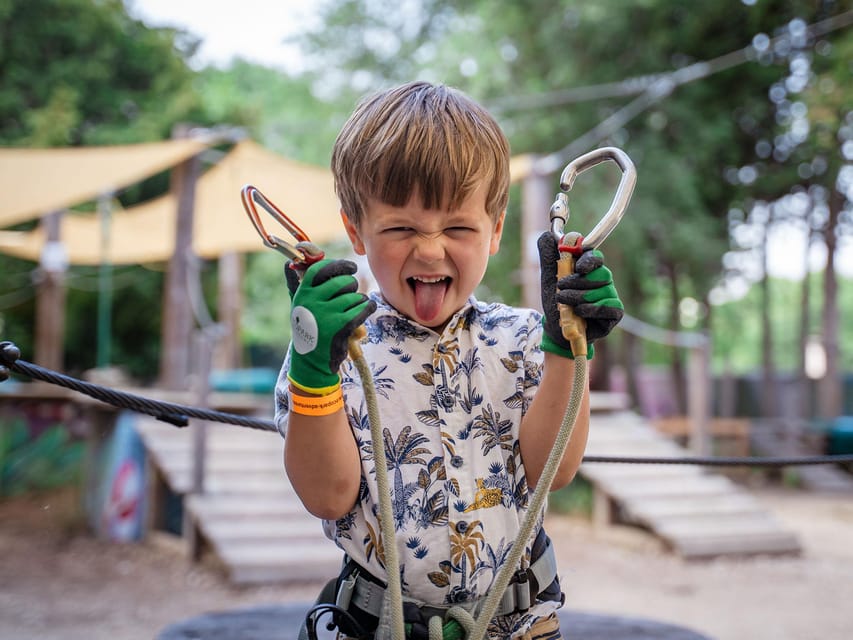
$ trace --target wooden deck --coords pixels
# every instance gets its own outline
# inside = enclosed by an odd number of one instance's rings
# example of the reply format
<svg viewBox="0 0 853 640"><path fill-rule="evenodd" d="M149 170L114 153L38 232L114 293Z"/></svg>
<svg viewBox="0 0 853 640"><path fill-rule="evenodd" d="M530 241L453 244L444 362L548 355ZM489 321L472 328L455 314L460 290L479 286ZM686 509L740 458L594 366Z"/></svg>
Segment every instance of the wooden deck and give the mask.
<svg viewBox="0 0 853 640"><path fill-rule="evenodd" d="M140 415L137 428L149 454L151 504L157 504L158 485L184 497L184 532L191 554L206 544L220 559L230 580L237 584L264 583L295 583L328 579L338 573L342 554L323 534L320 521L307 513L291 488L282 467L283 441L277 433L208 422L205 492L193 495L192 446L197 420L188 428L178 428ZM597 522L607 522L616 518L648 528L684 558L703 558L722 555L794 553L800 550L796 537L776 522L748 492L723 475L690 465L583 463L581 473L595 485ZM679 457L690 454L639 416L626 410L620 395L593 394L593 416L587 453L592 455L657 456Z"/></svg>
<svg viewBox="0 0 853 640"><path fill-rule="evenodd" d="M796 536L785 528L746 490L726 476L695 465L662 465L607 463L583 463L580 473L595 485L595 519L600 524L617 519L642 526L662 538L673 551L689 560L727 555L782 554L798 553L801 549ZM625 410L593 414L586 454L620 456L689 457L691 453L657 430L646 420L634 413Z"/></svg>

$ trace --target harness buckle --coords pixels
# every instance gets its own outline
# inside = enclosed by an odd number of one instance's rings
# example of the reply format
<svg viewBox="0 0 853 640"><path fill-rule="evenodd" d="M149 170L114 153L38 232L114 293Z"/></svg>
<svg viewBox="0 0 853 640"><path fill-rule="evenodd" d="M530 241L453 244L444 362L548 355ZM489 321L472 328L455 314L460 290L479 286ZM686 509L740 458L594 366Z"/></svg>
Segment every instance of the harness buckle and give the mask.
<svg viewBox="0 0 853 640"><path fill-rule="evenodd" d="M529 574L527 569L520 569L515 572L512 584L515 595L515 610L522 613L527 611L531 607L532 603L530 588Z"/></svg>
<svg viewBox="0 0 853 640"><path fill-rule="evenodd" d="M355 590L358 577L358 570L354 570L349 576L342 580L336 596L335 603L336 606L344 610L348 610Z"/></svg>

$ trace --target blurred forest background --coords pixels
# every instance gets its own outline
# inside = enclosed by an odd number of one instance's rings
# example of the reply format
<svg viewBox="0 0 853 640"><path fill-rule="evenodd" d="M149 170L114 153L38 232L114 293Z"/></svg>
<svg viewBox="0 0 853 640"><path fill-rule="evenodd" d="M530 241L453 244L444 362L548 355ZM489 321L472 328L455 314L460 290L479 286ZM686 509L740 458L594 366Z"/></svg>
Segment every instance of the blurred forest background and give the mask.
<svg viewBox="0 0 853 640"><path fill-rule="evenodd" d="M571 158L598 146L617 145L633 158L640 176L628 214L603 248L630 316L655 327L710 336L713 374L750 378L763 386L759 401L743 409L769 417L780 410L784 384L806 385L811 401L802 403L803 418L853 413L844 385L853 369L853 306L853 269L844 272L839 256L853 251L853 12L845 0L729 0L713 2L666 0L532 0L513 2L434 0L326 0L317 11L317 25L295 38L304 54L304 70L288 73L237 59L225 68L192 65L199 36L171 28L151 28L131 14L123 0L0 0L0 146L55 147L145 142L168 139L177 124L236 128L271 150L298 161L327 166L335 135L360 96L389 84L421 78L456 86L487 106L505 128L515 154ZM112 362L141 382L154 382L159 354L164 264L116 267L112 280ZM259 244L259 252L246 256L242 337L245 366L277 367L287 345L287 297L281 276L282 258ZM96 366L98 267L71 267L68 277L65 371L78 373ZM663 369L670 379L677 412L685 413L686 352L617 330L599 350L598 371ZM0 339L14 341L31 360L38 265L0 254ZM513 188L502 250L493 260L478 297L520 303L521 193ZM588 232L609 205L615 184L597 176L572 195L572 218L567 228ZM124 207L149 199L169 189L165 173L118 193ZM208 307L216 308L216 264L202 268ZM794 238L780 260L785 272L773 275L773 239ZM556 193L561 166L551 169ZM328 252L345 254L344 244Z"/></svg>

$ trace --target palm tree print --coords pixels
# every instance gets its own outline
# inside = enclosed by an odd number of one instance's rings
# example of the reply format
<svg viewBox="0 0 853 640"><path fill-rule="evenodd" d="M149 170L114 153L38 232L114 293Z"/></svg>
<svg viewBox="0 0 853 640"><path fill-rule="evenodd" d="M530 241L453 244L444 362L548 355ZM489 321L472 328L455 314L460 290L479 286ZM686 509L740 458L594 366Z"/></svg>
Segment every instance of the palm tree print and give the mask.
<svg viewBox="0 0 853 640"><path fill-rule="evenodd" d="M451 525L453 532L450 537L451 566L454 572L460 574L460 583L457 590L468 594L468 580L478 567L480 549L484 546L484 537L482 531L482 523L479 519L469 523L462 520ZM451 601L460 601L456 599L463 594L461 592L451 596Z"/></svg>
<svg viewBox="0 0 853 640"><path fill-rule="evenodd" d="M430 441L423 433L413 432L411 426L405 426L395 441L389 428L383 429L383 435L387 469L393 472L394 479L393 494L393 503L395 524L398 528L402 526L406 516L406 507L407 501L406 488L403 482L402 465L411 464L426 465L426 460L419 456L431 453L429 449L419 446Z"/></svg>
<svg viewBox="0 0 853 640"><path fill-rule="evenodd" d="M451 389L448 383L448 371L453 372L457 364L459 352L458 338L454 336L436 345L433 355L433 369L439 372L441 376L441 383L436 387L435 392L438 405L447 411L451 411L456 402L456 398L459 394L458 385Z"/></svg>
<svg viewBox="0 0 853 640"><path fill-rule="evenodd" d="M473 407L479 405L483 399L482 395L478 393L472 382L473 375L478 369L482 368L482 362L478 355L478 348L476 347L467 351L454 374L454 378L463 374L467 382L467 394L460 399L460 404L466 413L471 413Z"/></svg>
<svg viewBox="0 0 853 640"><path fill-rule="evenodd" d="M495 412L490 402L480 415L473 421L474 438L484 438L481 447L484 455L489 453L495 447L499 447L503 450L511 451L513 440L511 420L506 419L502 420L499 412Z"/></svg>

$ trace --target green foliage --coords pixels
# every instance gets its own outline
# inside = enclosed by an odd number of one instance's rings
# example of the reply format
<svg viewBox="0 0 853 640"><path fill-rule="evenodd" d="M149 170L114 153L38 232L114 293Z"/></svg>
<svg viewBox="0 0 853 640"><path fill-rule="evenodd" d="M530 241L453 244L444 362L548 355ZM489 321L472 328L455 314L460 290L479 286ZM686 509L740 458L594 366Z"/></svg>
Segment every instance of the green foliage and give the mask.
<svg viewBox="0 0 853 640"><path fill-rule="evenodd" d="M735 374L753 372L759 369L762 361L761 346L761 316L763 303L760 290L753 286L742 299L714 307L712 320L713 368L716 372L727 370ZM801 356L799 350L799 327L794 323L799 316L802 283L778 278L771 278L769 282L771 305L769 311L775 342L774 355L779 372L794 372L799 370ZM810 316L811 334L820 334L820 313L823 305L818 292L822 273L813 273ZM841 318L853 317L853 280L840 279L838 300ZM848 326L840 333L841 370L853 371L853 335Z"/></svg>
<svg viewBox="0 0 853 640"><path fill-rule="evenodd" d="M548 499L549 511L553 513L590 517L593 509L593 485L582 476L577 475L569 485L558 490L550 493Z"/></svg>
<svg viewBox="0 0 853 640"><path fill-rule="evenodd" d="M348 113L348 105L326 102L314 94L310 77L292 77L275 70L237 60L226 69L209 68L201 71L197 85L207 113L215 122L227 122L246 127L250 136L268 148L289 158L316 165L328 166L333 142Z"/></svg>
<svg viewBox="0 0 853 640"><path fill-rule="evenodd" d="M128 15L121 0L4 0L0 13L0 143L36 146L118 143L156 140L169 136L172 125L177 121L196 118L201 112L197 96L192 89L192 72L184 61L198 44L185 34L169 29L151 29Z"/></svg>
<svg viewBox="0 0 853 640"><path fill-rule="evenodd" d="M0 497L19 495L31 491L47 490L60 487L76 480L82 471L83 443L71 441L66 428L61 425L52 426L35 438L31 437L28 427L22 420L10 422L0 422Z"/></svg>

